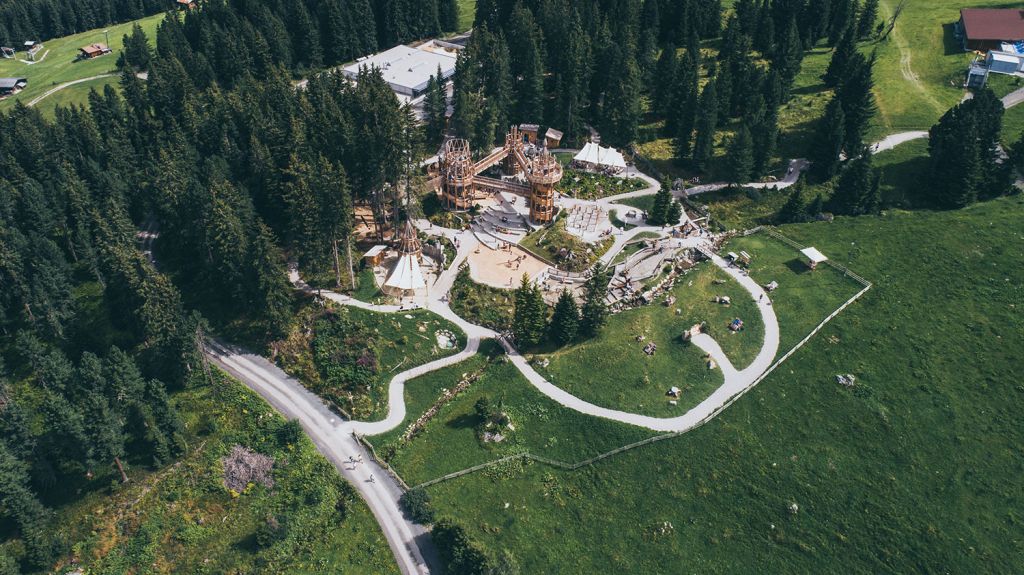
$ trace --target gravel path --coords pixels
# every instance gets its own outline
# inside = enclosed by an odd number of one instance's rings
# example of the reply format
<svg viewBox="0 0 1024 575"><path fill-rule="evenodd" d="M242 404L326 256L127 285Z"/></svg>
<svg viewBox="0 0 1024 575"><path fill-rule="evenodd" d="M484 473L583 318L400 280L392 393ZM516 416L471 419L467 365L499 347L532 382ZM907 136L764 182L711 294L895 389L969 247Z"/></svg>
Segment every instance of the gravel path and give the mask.
<svg viewBox="0 0 1024 575"><path fill-rule="evenodd" d="M54 87L31 100L27 104L28 107L34 106L42 100L57 92L74 85L91 81L115 76L115 74L107 73L109 74L102 74L76 80L63 83Z"/></svg>

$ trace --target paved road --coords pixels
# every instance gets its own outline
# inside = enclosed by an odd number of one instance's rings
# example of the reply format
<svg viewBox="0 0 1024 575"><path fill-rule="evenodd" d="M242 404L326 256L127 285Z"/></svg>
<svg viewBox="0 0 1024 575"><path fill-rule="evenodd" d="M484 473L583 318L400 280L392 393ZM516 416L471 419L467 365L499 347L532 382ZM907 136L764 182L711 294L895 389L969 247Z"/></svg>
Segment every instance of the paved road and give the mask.
<svg viewBox="0 0 1024 575"><path fill-rule="evenodd" d="M431 573L428 563L436 566L436 554L428 532L422 527L407 520L401 512L398 503L402 490L386 471L377 465L353 435L355 425L334 413L315 395L304 388L301 383L264 358L211 341L206 353L215 363L257 393L287 418L298 420L318 449L355 488L366 502L380 525L403 574L409 575ZM353 465L349 463L349 457L361 457L364 463ZM420 366L425 374L428 366Z"/></svg>
<svg viewBox="0 0 1024 575"><path fill-rule="evenodd" d="M870 147L872 154L876 154L885 151L894 149L897 146L913 140L928 138L930 132L926 131L910 131L890 135Z"/></svg>

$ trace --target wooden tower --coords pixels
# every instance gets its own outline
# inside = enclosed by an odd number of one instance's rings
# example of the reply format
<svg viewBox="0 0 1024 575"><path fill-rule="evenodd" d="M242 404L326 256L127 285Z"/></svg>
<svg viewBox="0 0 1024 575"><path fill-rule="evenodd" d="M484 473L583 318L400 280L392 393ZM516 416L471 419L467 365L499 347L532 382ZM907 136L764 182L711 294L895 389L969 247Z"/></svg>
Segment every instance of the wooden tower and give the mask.
<svg viewBox="0 0 1024 575"><path fill-rule="evenodd" d="M441 157L441 186L445 207L450 210L465 210L471 207L474 194L474 166L471 155L468 141L464 139L452 139L445 143L444 149Z"/></svg>
<svg viewBox="0 0 1024 575"><path fill-rule="evenodd" d="M555 195L555 187L562 178L563 172L562 167L555 156L551 155L546 148L529 164L526 170L526 177L531 186L530 207L530 219L537 224L549 224L553 219L555 211L554 201Z"/></svg>

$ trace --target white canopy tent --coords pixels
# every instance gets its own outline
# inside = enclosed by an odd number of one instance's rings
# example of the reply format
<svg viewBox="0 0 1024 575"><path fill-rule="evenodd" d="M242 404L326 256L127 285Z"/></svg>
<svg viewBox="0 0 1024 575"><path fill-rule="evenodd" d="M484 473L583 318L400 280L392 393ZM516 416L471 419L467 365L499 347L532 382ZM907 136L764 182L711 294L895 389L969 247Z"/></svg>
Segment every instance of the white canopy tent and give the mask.
<svg viewBox="0 0 1024 575"><path fill-rule="evenodd" d="M618 170L622 170L626 168L626 163L622 154L615 149L602 147L589 141L580 152L574 157L574 161L599 167L610 168Z"/></svg>
<svg viewBox="0 0 1024 575"><path fill-rule="evenodd" d="M828 260L828 258L817 249L813 247L808 247L801 250L801 254L807 258L809 267L814 270L817 266L817 265Z"/></svg>
<svg viewBox="0 0 1024 575"><path fill-rule="evenodd" d="M389 278L385 282L384 287L396 291L406 292L424 288L426 285L419 263L416 256L412 254L407 254L400 257L393 270Z"/></svg>

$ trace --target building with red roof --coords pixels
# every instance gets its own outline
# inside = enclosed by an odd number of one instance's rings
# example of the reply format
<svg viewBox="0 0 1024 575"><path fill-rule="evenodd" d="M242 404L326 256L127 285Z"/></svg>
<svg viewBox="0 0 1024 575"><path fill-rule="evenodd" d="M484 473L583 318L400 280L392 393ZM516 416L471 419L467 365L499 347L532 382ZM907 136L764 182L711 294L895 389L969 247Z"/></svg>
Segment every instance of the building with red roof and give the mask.
<svg viewBox="0 0 1024 575"><path fill-rule="evenodd" d="M1024 9L961 9L961 18L958 24L958 31L963 41L965 49L983 51L1000 50L1003 43L1014 43L1024 41Z"/></svg>

